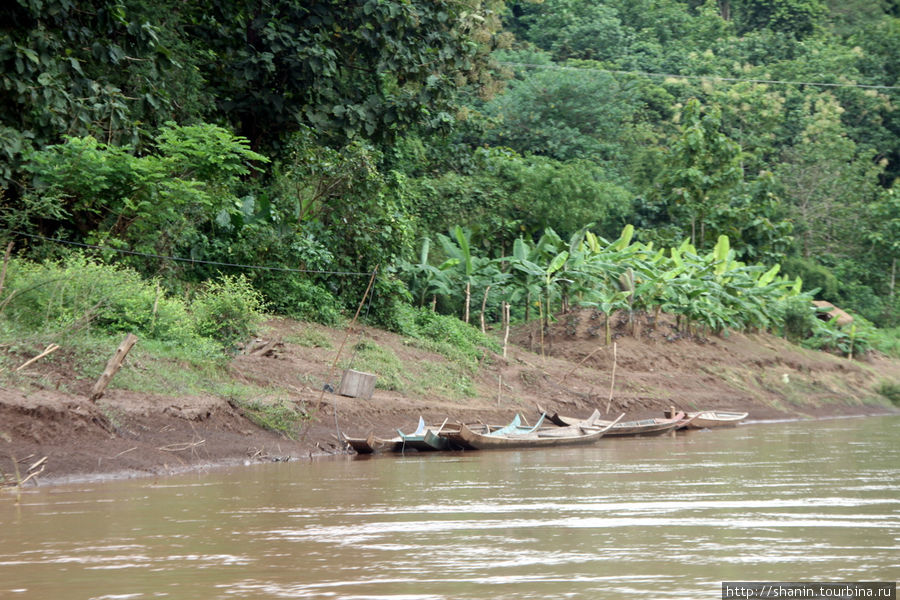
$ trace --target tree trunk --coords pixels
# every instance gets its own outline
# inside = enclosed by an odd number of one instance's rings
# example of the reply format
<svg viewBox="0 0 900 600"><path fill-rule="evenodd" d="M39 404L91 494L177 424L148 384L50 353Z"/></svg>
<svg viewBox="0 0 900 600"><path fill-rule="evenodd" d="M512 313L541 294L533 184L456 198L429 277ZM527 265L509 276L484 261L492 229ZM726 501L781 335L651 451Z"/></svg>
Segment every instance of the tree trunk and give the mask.
<svg viewBox="0 0 900 600"><path fill-rule="evenodd" d="M726 21L731 20L731 4L730 0L720 0L718 2L721 18Z"/></svg>
<svg viewBox="0 0 900 600"><path fill-rule="evenodd" d="M486 333L485 316L486 305L489 292L492 286L488 285L485 290L481 307L481 314L480 316L482 333Z"/></svg>
<svg viewBox="0 0 900 600"><path fill-rule="evenodd" d="M464 319L465 323L469 325L470 319L470 310L471 288L471 283L467 281L466 285L465 308Z"/></svg>
<svg viewBox="0 0 900 600"><path fill-rule="evenodd" d="M897 260L895 257L892 262L892 267L890 285L890 292L889 296L892 302L893 301L895 293L896 274L897 266Z"/></svg>

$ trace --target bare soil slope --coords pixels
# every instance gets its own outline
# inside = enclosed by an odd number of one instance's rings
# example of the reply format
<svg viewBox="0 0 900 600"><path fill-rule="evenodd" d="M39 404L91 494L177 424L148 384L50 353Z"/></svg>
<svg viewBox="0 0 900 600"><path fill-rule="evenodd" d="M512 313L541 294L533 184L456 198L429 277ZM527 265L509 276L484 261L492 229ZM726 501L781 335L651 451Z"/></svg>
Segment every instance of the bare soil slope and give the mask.
<svg viewBox="0 0 900 600"><path fill-rule="evenodd" d="M430 421L506 421L519 411L529 419L537 418L538 406L577 416L586 415L594 408L634 418L660 414L664 409L738 409L750 412L750 420L887 413L898 411L875 391L881 381L900 381L900 361L879 357L853 360L807 350L766 334L700 338L682 336L665 317L655 326L642 321L635 333L623 317L612 323L614 345L606 345L602 315L588 309L565 314L542 335L536 323L513 332L507 357L489 355L471 377L475 393L464 397L414 384L428 379L447 360L395 335L366 327L352 333L343 359L352 358L351 346L361 337L397 358L403 369L395 378L401 391L377 389L372 399L349 398L321 391L326 381L336 387L341 374L330 368L347 332L288 320L271 320L265 333L271 349L263 354L236 356L230 367L234 381L267 389L260 399L288 400L305 409L312 417L294 441L255 426L228 397L169 396L115 388L115 382L97 404L86 399L93 381L79 381L59 363L38 362L27 369L25 389L0 389L0 472L7 482L26 477L30 466L47 457L33 472L45 469L30 482L60 482L88 477L149 475L253 461L293 459L348 452L338 438L341 431L349 435L392 434L398 427L411 430L420 414ZM329 343L314 347L290 342L312 333ZM127 360L123 369L139 368Z"/></svg>

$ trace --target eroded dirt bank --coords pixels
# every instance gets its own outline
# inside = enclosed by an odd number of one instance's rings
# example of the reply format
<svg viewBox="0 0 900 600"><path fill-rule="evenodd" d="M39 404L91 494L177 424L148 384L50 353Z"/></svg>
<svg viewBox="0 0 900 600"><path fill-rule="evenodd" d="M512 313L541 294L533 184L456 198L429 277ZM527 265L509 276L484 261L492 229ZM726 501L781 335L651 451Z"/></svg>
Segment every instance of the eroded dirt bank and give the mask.
<svg viewBox="0 0 900 600"><path fill-rule="evenodd" d="M8 480L24 477L30 466L46 457L41 474L28 483L48 484L101 476L131 477L253 461L294 460L347 452L338 439L338 429L350 435L390 434L398 428L412 429L420 414L428 421L506 421L520 411L530 420L538 415L537 406L584 417L595 407L632 418L659 414L670 406L682 409L738 409L748 411L752 420L874 414L898 411L875 391L882 381L900 381L900 361L874 356L854 361L800 348L766 334L697 338L681 337L666 320L654 328L645 323L635 339L625 323L614 323L615 347L605 345L602 317L587 309L563 315L541 341L537 327L515 331L507 358L491 354L471 378L468 396L456 396L410 384L404 392L377 389L372 399L364 400L320 392L325 381L335 383L340 374L328 372L346 332L285 320L272 320L265 337L278 343L276 352L235 357L230 367L235 381L265 386L274 395L303 407L313 416L294 441L259 428L244 417L240 408L225 397L163 395L111 388L96 405L87 399L92 381L79 381L58 364L36 363L27 374L24 389L0 389L0 470ZM354 334L396 356L403 368L398 381L426 380L446 360L383 331L365 328ZM311 331L332 343L313 348L288 341ZM615 376L611 402L609 398L614 362ZM126 361L125 368L140 368Z"/></svg>

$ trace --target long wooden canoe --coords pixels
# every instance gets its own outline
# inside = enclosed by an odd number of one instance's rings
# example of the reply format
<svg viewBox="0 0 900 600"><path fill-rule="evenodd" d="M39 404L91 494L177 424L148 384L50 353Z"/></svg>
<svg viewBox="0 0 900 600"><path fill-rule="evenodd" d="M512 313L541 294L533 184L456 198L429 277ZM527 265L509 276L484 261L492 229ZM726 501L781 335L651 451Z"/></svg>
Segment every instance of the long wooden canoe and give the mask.
<svg viewBox="0 0 900 600"><path fill-rule="evenodd" d="M450 449L459 450L474 450L478 448L470 444L467 439L463 437L461 431L464 427L469 431L484 435L494 434L494 433L502 435L508 433L515 432L522 433L533 428L524 424L520 415L516 414L509 424L501 426L499 425L490 425L482 423L474 424L466 424L458 423L446 426L442 430L439 435L448 442ZM537 425L543 424L543 414L542 418Z"/></svg>
<svg viewBox="0 0 900 600"><path fill-rule="evenodd" d="M605 437L646 436L653 436L662 435L668 432L674 431L685 417L685 413L678 412L670 418L654 418L617 422L606 432ZM582 422L575 418L561 415L555 413L547 419L561 427L571 426ZM595 425L606 426L610 421L595 420Z"/></svg>
<svg viewBox="0 0 900 600"><path fill-rule="evenodd" d="M589 444L598 440L616 423L625 415L623 414L616 420L604 426L589 425L584 422L572 426L552 428L541 428L544 418L543 414L537 425L530 428L518 426L508 426L499 430L485 433L473 430L464 424L460 426L459 435L468 447L481 450L494 449L545 447L582 444Z"/></svg>
<svg viewBox="0 0 900 600"><path fill-rule="evenodd" d="M698 429L736 426L748 416L748 412L718 411L702 411L694 413L688 413L679 425L678 429Z"/></svg>

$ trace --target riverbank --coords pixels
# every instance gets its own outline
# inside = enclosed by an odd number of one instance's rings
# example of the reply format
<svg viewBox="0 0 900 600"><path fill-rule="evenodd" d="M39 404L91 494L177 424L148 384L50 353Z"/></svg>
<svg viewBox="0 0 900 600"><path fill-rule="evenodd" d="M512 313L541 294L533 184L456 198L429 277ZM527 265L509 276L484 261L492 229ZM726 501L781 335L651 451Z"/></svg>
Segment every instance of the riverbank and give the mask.
<svg viewBox="0 0 900 600"><path fill-rule="evenodd" d="M447 358L388 332L362 326L352 333L341 360L355 368L359 347L377 351L381 372L375 370L382 385L370 399L350 398L323 391L325 383L336 388L341 374L331 367L347 335L346 331L282 319L271 319L254 351L234 357L227 369L236 386L257 391L253 402L289 404L309 416L291 438L257 426L230 394L167 394L116 387L117 379L96 404L87 399L93 380L74 377L64 362L36 362L17 376L15 386L0 390L0 469L7 484L36 472L29 484L57 483L87 478L149 476L226 464L306 459L347 453L338 435L392 434L397 428L412 429L420 414L429 422L458 421L504 422L518 411L529 419L538 417L537 406L578 416L595 409L635 419L658 414L672 406L683 410L724 409L748 411L751 420L800 419L899 412L877 391L884 382L900 382L900 361L878 356L853 360L804 349L767 334L692 337L679 334L665 318L655 326L643 325L635 338L625 320L613 322L614 345L605 346L602 322L592 310L564 314L542 337L537 326L519 328L511 337L507 357L492 353L470 370L449 367ZM138 362L128 359L122 370L143 368Z"/></svg>

